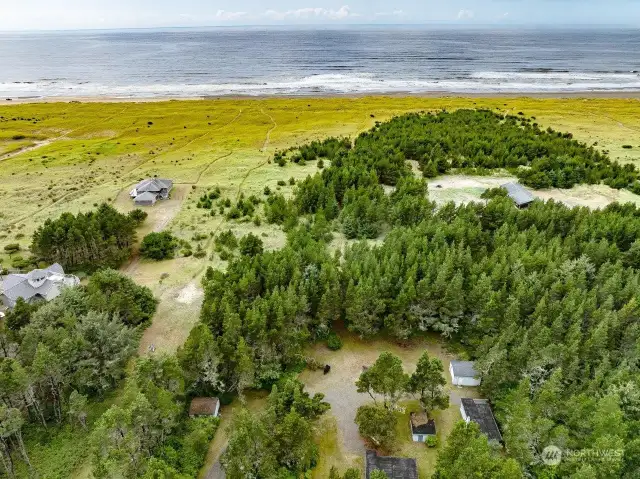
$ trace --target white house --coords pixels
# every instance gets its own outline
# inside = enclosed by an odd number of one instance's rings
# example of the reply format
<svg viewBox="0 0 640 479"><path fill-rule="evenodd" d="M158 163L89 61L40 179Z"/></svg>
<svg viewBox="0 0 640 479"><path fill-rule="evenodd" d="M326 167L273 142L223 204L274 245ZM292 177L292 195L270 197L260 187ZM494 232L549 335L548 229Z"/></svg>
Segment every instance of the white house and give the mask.
<svg viewBox="0 0 640 479"><path fill-rule="evenodd" d="M427 413L421 412L423 413L410 413L410 423L413 442L426 442L428 437L436 437L436 429L435 420L428 418Z"/></svg>
<svg viewBox="0 0 640 479"><path fill-rule="evenodd" d="M475 368L475 363L471 361L451 361L449 369L453 385L462 386L478 386L481 384L481 380L480 376Z"/></svg>

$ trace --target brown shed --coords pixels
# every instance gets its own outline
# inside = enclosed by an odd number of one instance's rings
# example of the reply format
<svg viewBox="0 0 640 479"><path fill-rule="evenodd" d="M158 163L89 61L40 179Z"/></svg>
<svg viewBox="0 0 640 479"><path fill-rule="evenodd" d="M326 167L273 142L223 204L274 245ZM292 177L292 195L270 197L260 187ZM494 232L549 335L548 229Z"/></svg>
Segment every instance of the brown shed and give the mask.
<svg viewBox="0 0 640 479"><path fill-rule="evenodd" d="M211 416L216 417L219 415L220 403L219 399L216 397L200 397L192 399L189 410L189 416L193 418L193 417L204 416Z"/></svg>

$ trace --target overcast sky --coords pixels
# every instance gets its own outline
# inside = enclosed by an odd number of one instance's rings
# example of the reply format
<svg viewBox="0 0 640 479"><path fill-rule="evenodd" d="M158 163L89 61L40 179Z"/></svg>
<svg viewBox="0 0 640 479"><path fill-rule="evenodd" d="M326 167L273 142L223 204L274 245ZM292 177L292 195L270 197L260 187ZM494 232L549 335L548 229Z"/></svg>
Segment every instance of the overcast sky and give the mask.
<svg viewBox="0 0 640 479"><path fill-rule="evenodd" d="M229 25L364 24L399 24L416 23L504 25L555 25L616 24L640 26L640 0L347 0L311 0L48 0L0 0L0 31L13 30L40 30L63 29L183 27Z"/></svg>

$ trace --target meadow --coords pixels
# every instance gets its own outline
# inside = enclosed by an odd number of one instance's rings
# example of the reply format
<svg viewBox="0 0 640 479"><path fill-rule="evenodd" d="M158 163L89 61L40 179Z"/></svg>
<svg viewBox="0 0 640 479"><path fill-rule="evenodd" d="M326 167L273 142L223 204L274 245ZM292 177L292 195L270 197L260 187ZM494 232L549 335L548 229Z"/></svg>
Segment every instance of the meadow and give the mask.
<svg viewBox="0 0 640 479"><path fill-rule="evenodd" d="M204 258L182 257L154 263L136 257L122 269L138 282L151 288L160 300L157 314L141 340L140 353L144 354L151 346L160 351L173 352L183 343L198 318L203 295L199 280L207 266L223 269L226 264L214 250L213 234L230 228L238 237L251 232L261 237L267 249L279 249L286 240L281 228L263 223L231 221L196 207L201 194L219 186L223 197L235 201L241 194L261 196L265 187L291 195L293 188L288 179L298 180L318 171L316 164L277 166L270 161L275 151L329 136L354 136L379 122L404 112L465 108L488 108L511 114L524 113L545 127L571 132L576 138L609 153L612 159L640 166L640 101L619 99L439 98L365 97L361 98L235 99L191 101L81 103L0 104L0 264L8 268L17 255L27 255L32 233L41 223L66 211L74 212L90 210L100 202L109 202L125 213L134 207L128 195L131 186L147 176L170 178L176 185L169 200L146 210L150 214L138 236L154 231L170 230L178 237L206 250ZM366 349L354 338L345 338L346 347L336 355L311 350L321 358L340 365L335 376L325 378L307 373L301 376L311 389L334 394L334 413L323 422L324 433L322 444L324 460L317 473L320 478L332 464L357 463L362 451L351 422L358 400L353 394L341 396L342 386L351 385L363 363L372 362L380 351L393 347L411 366L425 347L446 360L450 357L435 344L418 344L403 350L383 340ZM471 177L450 175L430 180L430 196L439 202L475 200L486 189L509 179L503 175L495 177ZM572 205L602 206L612 201L638 201L637 195L600 186L579 186L571 190L535 192L539 197L558 199ZM452 426L455 409L443 412L443 433ZM422 455L421 470L432 469L435 454ZM9 256L3 246L19 242L22 251ZM400 445L399 453L415 455L412 443ZM336 235L335 248L347 243L341 235ZM87 468L80 465L75 474L80 478L87 473ZM340 400L351 401L348 409L341 408ZM213 449L221 447L219 438Z"/></svg>

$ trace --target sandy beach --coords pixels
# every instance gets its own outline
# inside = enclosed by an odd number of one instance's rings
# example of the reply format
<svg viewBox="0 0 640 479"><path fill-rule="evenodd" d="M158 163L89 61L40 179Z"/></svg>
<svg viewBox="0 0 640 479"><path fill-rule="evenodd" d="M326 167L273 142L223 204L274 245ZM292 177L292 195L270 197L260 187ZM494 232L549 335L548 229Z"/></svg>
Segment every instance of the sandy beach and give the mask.
<svg viewBox="0 0 640 479"><path fill-rule="evenodd" d="M529 92L507 93L499 92L491 93L475 92L465 93L443 92L425 92L421 93L399 92L379 94L372 93L352 94L274 95L231 95L209 96L166 96L132 97L98 96L62 97L58 96L40 97L6 98L0 98L0 105L35 103L122 103L126 102L135 103L176 101L242 100L297 99L357 98L437 98L450 99L459 98L470 99L474 98L489 99L493 98L518 99L623 99L640 100L640 91L599 91L559 92Z"/></svg>

